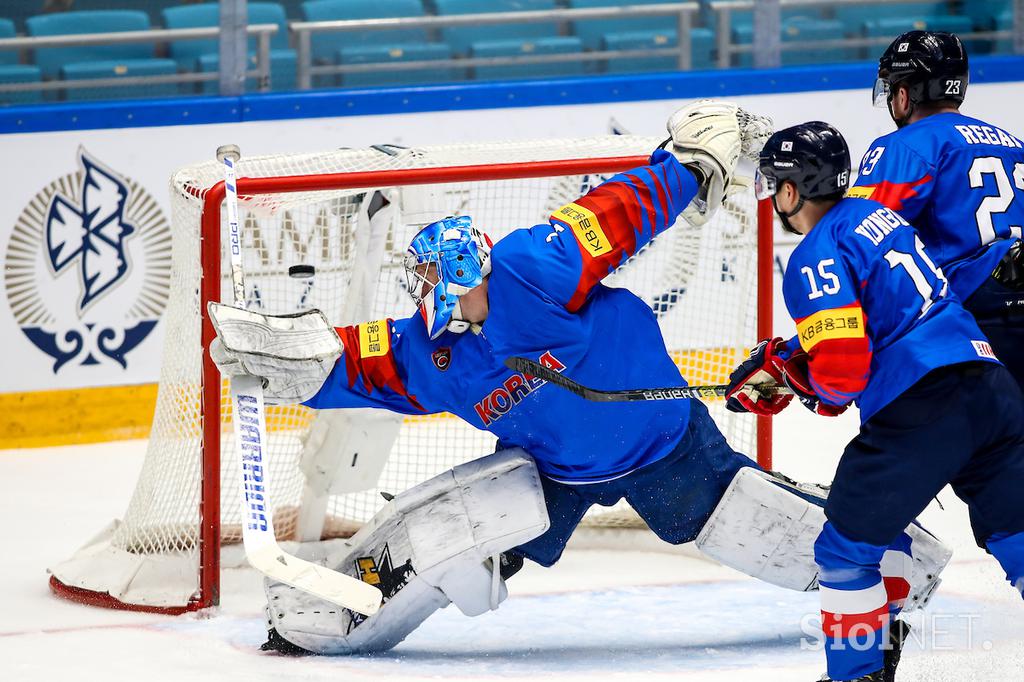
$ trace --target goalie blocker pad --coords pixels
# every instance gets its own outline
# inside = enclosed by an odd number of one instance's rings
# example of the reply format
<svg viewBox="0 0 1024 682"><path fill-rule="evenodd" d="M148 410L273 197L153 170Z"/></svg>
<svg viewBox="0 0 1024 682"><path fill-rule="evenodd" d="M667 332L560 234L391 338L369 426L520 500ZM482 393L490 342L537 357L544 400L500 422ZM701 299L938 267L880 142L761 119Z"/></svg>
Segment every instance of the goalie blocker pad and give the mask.
<svg viewBox="0 0 1024 682"><path fill-rule="evenodd" d="M268 580L265 584L269 625L286 641L317 654L352 654L387 650L400 642L436 610L454 602L465 615L474 616L495 608L508 594L493 562L497 555L544 533L549 525L540 479L534 462L521 448L506 450L460 465L396 496L340 549L323 557L321 563L380 588L384 595L383 605L376 614L367 617L329 603L284 584Z"/></svg>
<svg viewBox="0 0 1024 682"><path fill-rule="evenodd" d="M814 560L814 544L825 522L823 506L826 495L821 487L798 484L784 477L749 468L739 471L696 540L696 545L703 553L722 564L780 587L802 591L818 589L818 568ZM888 551L882 561L882 572L885 577L902 577L910 584L910 591L905 603L905 610L914 610L927 604L941 580L938 576L951 558L951 550L923 528L913 523L906 531L912 541L912 559L902 552Z"/></svg>

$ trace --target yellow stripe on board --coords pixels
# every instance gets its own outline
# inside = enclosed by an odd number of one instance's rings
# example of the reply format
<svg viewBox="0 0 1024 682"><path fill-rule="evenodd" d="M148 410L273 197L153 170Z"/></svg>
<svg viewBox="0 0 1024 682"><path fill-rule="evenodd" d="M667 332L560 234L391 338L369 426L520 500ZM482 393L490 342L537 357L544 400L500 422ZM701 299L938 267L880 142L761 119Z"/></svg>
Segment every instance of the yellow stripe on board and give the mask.
<svg viewBox="0 0 1024 682"><path fill-rule="evenodd" d="M154 411L157 392L157 384L91 388L25 393L0 393L0 449L9 449L78 444L142 438L148 438ZM690 385L727 383L729 373L746 355L746 349L732 348L674 350L669 353ZM313 419L314 411L300 406L267 406L268 426L269 431L305 429ZM405 423L412 423L457 418L447 412L442 414L405 417ZM229 410L225 409L221 426L225 432L231 429ZM228 383L224 381L222 405L226 405ZM620 388L645 388L624 386Z"/></svg>
<svg viewBox="0 0 1024 682"><path fill-rule="evenodd" d="M144 438L148 437L154 412L157 390L156 383L128 386L87 388L27 393L0 393L0 448L6 449L77 444Z"/></svg>

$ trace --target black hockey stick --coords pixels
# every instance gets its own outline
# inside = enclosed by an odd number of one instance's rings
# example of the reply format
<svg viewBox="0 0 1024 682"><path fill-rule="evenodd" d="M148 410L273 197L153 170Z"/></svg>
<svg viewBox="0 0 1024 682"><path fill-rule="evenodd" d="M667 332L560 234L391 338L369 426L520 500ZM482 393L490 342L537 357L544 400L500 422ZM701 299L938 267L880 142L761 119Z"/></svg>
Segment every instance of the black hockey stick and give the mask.
<svg viewBox="0 0 1024 682"><path fill-rule="evenodd" d="M599 390L586 387L559 373L535 361L526 358L513 356L506 359L504 364L512 370L545 380L590 401L603 402L648 401L701 398L724 397L728 387L724 385L713 385L620 390L614 391ZM772 395L791 392L784 386L766 387L758 389L764 395Z"/></svg>

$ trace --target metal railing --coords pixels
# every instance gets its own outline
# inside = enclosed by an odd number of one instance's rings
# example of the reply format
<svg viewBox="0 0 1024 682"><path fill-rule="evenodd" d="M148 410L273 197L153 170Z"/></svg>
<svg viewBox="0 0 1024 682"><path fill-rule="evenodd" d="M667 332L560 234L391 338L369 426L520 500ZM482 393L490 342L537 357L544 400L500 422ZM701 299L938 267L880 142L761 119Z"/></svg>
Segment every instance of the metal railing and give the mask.
<svg viewBox="0 0 1024 682"><path fill-rule="evenodd" d="M419 68L435 68L518 65L597 61L623 57L675 56L679 70L689 70L692 64L690 33L693 15L701 9L696 1L669 4L577 9L566 9L416 17L315 22L291 22L289 26L294 37L297 51L297 81L299 89L310 89L313 76L365 72L392 71ZM674 16L678 39L676 47L630 50L610 50L544 55L529 55L501 57L463 57L451 59L348 65L317 65L312 62L311 39L314 34L351 31L472 26L511 23L552 23L565 24L571 21L589 19L624 19L650 16Z"/></svg>
<svg viewBox="0 0 1024 682"><path fill-rule="evenodd" d="M754 0L712 0L709 4L716 16L716 42L717 64L718 68L729 68L732 64L732 56L753 53L755 67L772 67L781 65L773 59L768 61L760 59L754 43L741 45L732 43L732 18L735 11L755 11L755 5L761 3ZM842 38L823 40L804 40L797 42L782 42L781 31L759 31L755 12L755 33L771 44L765 52L776 55L782 52L793 52L819 49L863 48L890 44L895 36ZM845 6L884 5L884 0L777 0L771 3L781 9L816 8L825 7L837 9ZM1015 14L1015 26L1014 30L978 31L957 34L964 40L988 40L1015 39L1018 52L1024 51L1021 35L1024 34L1024 26L1018 10ZM905 0L910 3L935 5L934 0Z"/></svg>
<svg viewBox="0 0 1024 682"><path fill-rule="evenodd" d="M622 58L674 57L678 70L689 70L693 65L691 31L700 3L690 0L671 4L450 15L313 22L295 21L288 26L296 52L296 80L298 89L310 90L315 76L434 69L597 62ZM498 57L459 56L454 58L358 64L316 64L312 54L312 37L322 34L403 29L438 29L448 27L535 23L556 24L562 34L569 35L569 22L598 19L625 19L656 16L669 17L679 36L675 46L637 49L601 50L542 55L532 54ZM782 9L884 5L883 0L711 0L707 5L713 13L717 67L726 68L732 66L734 56L752 54L755 67L779 66L781 53L821 49L868 48L888 44L893 37L860 37L784 42L780 30L765 30L766 26L779 26ZM142 43L165 45L174 41L217 38L222 30L218 27L156 30L0 39L0 50L26 51L43 48ZM98 78L18 83L0 83L0 93L110 87L210 82L219 80L219 73L186 72L166 75ZM246 79L255 79L259 92L271 89L270 42L279 27L274 24L253 24L245 32L257 40L256 65L244 73ZM1014 29L961 33L965 40L1013 40L1017 53L1024 53L1024 0L1015 0ZM754 37L752 44L733 44L731 35L736 11L753 13ZM934 0L906 0L911 3L931 4Z"/></svg>
<svg viewBox="0 0 1024 682"><path fill-rule="evenodd" d="M53 47L65 47L141 43L165 44L180 40L218 38L220 27L204 27L181 29L165 29L52 36L22 37L0 39L0 51L9 50L19 51ZM97 88L132 85L153 85L215 81L219 79L218 72L201 73L188 72L175 74L45 81L20 83L0 83L0 92L44 91L86 88ZM270 87L270 39L280 28L275 24L255 24L247 27L246 33L257 38L256 63L253 69L246 71L246 77L256 79L259 91L267 91Z"/></svg>

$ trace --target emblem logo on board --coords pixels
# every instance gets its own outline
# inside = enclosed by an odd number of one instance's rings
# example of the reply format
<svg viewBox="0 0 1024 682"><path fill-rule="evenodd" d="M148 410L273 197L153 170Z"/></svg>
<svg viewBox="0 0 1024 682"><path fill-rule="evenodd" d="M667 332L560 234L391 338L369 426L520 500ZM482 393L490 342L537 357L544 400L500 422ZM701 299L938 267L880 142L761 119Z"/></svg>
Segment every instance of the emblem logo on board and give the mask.
<svg viewBox="0 0 1024 682"><path fill-rule="evenodd" d="M78 148L78 170L53 181L34 196L17 219L5 254L5 291L13 317L27 338L53 361L52 370L55 374L67 366L117 365L127 369L127 354L139 345L153 329L167 304L170 275L171 248L169 223L155 200L136 182L107 167L83 148Z"/></svg>
<svg viewBox="0 0 1024 682"><path fill-rule="evenodd" d="M442 347L437 349L432 353L431 358L434 365L439 371L445 371L449 368L451 359L451 351L450 347Z"/></svg>

